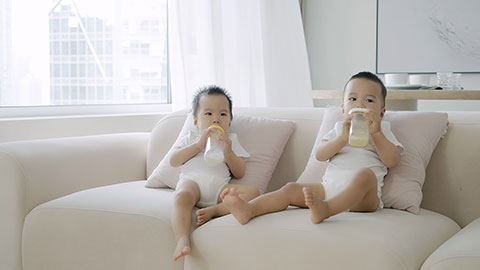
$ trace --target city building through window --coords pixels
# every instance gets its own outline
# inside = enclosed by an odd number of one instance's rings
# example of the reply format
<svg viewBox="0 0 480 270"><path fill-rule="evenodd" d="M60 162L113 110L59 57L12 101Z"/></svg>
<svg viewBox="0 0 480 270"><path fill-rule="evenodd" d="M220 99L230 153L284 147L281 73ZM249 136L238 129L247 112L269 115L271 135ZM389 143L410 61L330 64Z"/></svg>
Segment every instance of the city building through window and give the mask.
<svg viewBox="0 0 480 270"><path fill-rule="evenodd" d="M0 106L76 105L97 104L125 104L156 103L167 104L171 102L168 80L167 33L167 0L36 0L0 0Z"/></svg>

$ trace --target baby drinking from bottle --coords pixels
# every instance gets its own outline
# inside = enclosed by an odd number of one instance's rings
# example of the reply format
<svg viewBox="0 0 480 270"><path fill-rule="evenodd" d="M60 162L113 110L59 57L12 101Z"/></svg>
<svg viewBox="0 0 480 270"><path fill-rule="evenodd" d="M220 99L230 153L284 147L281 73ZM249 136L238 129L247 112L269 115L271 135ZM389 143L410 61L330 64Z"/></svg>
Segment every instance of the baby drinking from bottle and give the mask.
<svg viewBox="0 0 480 270"><path fill-rule="evenodd" d="M337 122L333 128L322 138L323 142L317 150L317 159L321 161L330 161L322 181L326 200L336 197L349 188L359 172L363 172L375 180L376 185L375 194L370 201L375 203L377 209L383 208L383 203L381 199L381 189L383 185L383 178L387 173L387 169L395 166L398 161L403 148L402 144L397 140L391 130L390 123L384 120L386 90L380 80L375 80L376 75L369 73L360 73L353 76L346 86L342 108L344 115L343 121ZM348 142L343 147L337 142Z"/></svg>
<svg viewBox="0 0 480 270"><path fill-rule="evenodd" d="M176 260L190 253L190 234L192 219L192 211L195 206L201 207L196 212L198 227L214 217L230 214L221 202L220 193L227 188L234 188L239 191L240 197L247 201L259 195L258 189L252 186L233 184L228 184L231 178L242 178L246 170L244 158L248 158L249 154L241 145L235 133L227 133L233 119L231 98L224 89L216 86L210 86L198 91L193 100L192 105L194 123L198 130L190 133L179 141L174 147L176 149L171 156L170 163L173 167L181 166L179 180L177 184L174 196L174 203L172 213L172 226L177 242L176 250L172 259Z"/></svg>
<svg viewBox="0 0 480 270"><path fill-rule="evenodd" d="M290 205L309 208L311 221L318 223L329 217L347 210L357 212L375 211L383 207L383 203L381 199L381 189L383 185L383 179L387 172L387 168L395 167L399 161L403 146L395 137L391 131L389 122L382 120L385 112L385 105L386 89L383 83L375 74L368 72L361 72L352 76L345 86L343 105L343 121L337 122L332 130L325 135L316 151L316 158L320 161L329 161L324 177L317 183L288 183L280 189L260 196L248 202L239 197L235 189L227 190L223 200L224 204L232 214L241 224L245 224L253 217L286 209Z"/></svg>

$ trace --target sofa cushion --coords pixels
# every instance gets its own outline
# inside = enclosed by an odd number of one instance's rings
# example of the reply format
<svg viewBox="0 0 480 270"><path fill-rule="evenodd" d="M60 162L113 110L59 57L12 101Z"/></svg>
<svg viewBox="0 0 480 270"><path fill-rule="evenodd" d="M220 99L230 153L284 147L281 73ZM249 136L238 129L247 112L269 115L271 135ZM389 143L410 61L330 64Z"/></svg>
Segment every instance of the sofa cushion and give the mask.
<svg viewBox="0 0 480 270"><path fill-rule="evenodd" d="M245 160L246 168L245 176L241 179L236 180L231 183L251 185L256 187L263 193L266 189L276 165L289 138L296 126L293 121L241 115L235 114L230 128L228 132L237 133L240 142L251 156ZM179 178L180 167L174 167L170 166L170 157L173 151L173 145L147 180L146 186L151 188L164 187L175 188ZM190 131L196 129L193 123L193 115L189 114L178 137L174 145L186 134ZM152 133L151 144L157 144L157 134L165 131L156 127ZM155 149L149 149L149 151L155 151Z"/></svg>
<svg viewBox="0 0 480 270"><path fill-rule="evenodd" d="M185 269L191 270L212 269L309 269L313 266L319 266L323 269L419 269L426 258L439 246L461 228L450 219L442 215L422 209L418 215L413 215L407 212L391 209L385 209L372 213L359 213L345 212L330 218L319 224L311 224L308 209L290 208L286 210L253 218L247 225L241 225L230 215L215 219L196 229L192 234L192 254L185 259Z"/></svg>
<svg viewBox="0 0 480 270"><path fill-rule="evenodd" d="M434 112L403 112L387 111L384 118L387 121L391 122L392 130L396 137L404 146L405 150L397 167L391 168L385 178L384 185L382 192L382 197L385 207L389 207L408 211L417 214L419 211L422 198L422 188L425 178L425 171L431 156L442 135L446 134L447 122L447 114ZM315 157L315 151L320 143L324 135L333 127L335 122L340 121L343 117L340 107L330 107L326 111L314 146L310 155L309 161L304 171L297 181L300 182L317 182L321 181L321 175L325 173L326 162L317 161Z"/></svg>
<svg viewBox="0 0 480 270"><path fill-rule="evenodd" d="M36 269L144 269L182 269L182 262L174 263L172 259L175 246L175 241L170 222L170 217L172 205L173 191L166 189L148 189L144 187L146 181L135 181L81 191L40 205L32 210L26 217L23 234L23 262L25 270Z"/></svg>
<svg viewBox="0 0 480 270"><path fill-rule="evenodd" d="M480 217L464 228L443 244L426 260L421 269L425 270L462 269L480 269Z"/></svg>

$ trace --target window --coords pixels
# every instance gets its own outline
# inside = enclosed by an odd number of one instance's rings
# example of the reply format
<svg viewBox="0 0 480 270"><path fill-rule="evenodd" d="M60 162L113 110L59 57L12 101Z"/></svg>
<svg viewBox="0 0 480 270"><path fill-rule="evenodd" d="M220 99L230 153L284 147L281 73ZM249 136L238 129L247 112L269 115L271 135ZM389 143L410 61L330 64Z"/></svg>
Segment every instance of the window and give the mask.
<svg viewBox="0 0 480 270"><path fill-rule="evenodd" d="M58 105L140 104L154 103L159 104L170 104L170 99L167 72L167 0L107 0L103 1L93 0L0 0L0 107Z"/></svg>

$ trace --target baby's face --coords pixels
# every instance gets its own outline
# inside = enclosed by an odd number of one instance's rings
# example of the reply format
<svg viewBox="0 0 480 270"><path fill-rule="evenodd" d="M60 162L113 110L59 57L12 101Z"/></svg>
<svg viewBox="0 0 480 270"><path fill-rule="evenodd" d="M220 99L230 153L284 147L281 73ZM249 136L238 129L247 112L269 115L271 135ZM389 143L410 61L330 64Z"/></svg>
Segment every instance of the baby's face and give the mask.
<svg viewBox="0 0 480 270"><path fill-rule="evenodd" d="M348 114L352 108L365 108L374 113L378 114L383 117L385 110L382 97L381 90L381 86L377 83L367 79L363 78L358 78L350 81L346 86L345 90L343 103L342 107L344 115Z"/></svg>
<svg viewBox="0 0 480 270"><path fill-rule="evenodd" d="M218 94L211 94L209 95L204 95L200 97L197 112L197 114L194 118L194 124L202 131L212 125L217 125L221 126L226 133L231 123L231 117L229 107L229 103L227 99L224 95Z"/></svg>

